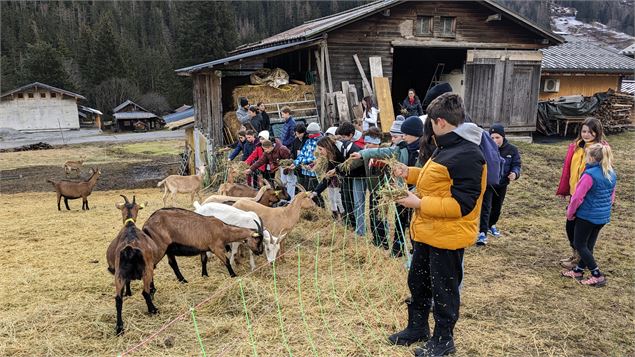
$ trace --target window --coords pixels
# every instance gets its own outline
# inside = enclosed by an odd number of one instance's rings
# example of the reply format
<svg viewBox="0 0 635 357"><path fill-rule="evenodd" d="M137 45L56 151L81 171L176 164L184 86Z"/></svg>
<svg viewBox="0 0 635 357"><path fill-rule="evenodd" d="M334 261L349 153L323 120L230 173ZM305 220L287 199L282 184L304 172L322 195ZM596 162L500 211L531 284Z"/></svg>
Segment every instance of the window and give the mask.
<svg viewBox="0 0 635 357"><path fill-rule="evenodd" d="M24 97L23 93L18 93L17 96L19 99L25 98Z"/></svg>
<svg viewBox="0 0 635 357"><path fill-rule="evenodd" d="M454 37L456 33L456 18L454 17L441 17L440 20L440 34L441 36Z"/></svg>
<svg viewBox="0 0 635 357"><path fill-rule="evenodd" d="M53 91L50 95L51 98L56 98L56 93L53 93Z"/></svg>
<svg viewBox="0 0 635 357"><path fill-rule="evenodd" d="M418 18L417 16L416 29L416 35L423 36L431 36L433 33L433 17L431 16L419 16Z"/></svg>
<svg viewBox="0 0 635 357"><path fill-rule="evenodd" d="M28 93L28 98L34 98L34 93Z"/></svg>
<svg viewBox="0 0 635 357"><path fill-rule="evenodd" d="M40 94L41 99L42 98L46 98L46 94L47 93L43 92L41 93Z"/></svg>

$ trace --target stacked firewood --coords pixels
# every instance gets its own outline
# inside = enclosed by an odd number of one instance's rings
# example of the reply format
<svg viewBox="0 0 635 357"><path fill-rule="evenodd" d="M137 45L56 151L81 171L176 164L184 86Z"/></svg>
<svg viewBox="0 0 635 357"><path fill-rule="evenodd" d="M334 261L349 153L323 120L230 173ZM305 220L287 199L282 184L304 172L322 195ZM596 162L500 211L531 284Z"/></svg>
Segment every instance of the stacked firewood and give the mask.
<svg viewBox="0 0 635 357"><path fill-rule="evenodd" d="M599 119L600 119L605 129L609 131L620 131L632 123L634 113L635 97L629 93L617 92L610 89L607 93L608 97L606 100L601 103L594 115Z"/></svg>

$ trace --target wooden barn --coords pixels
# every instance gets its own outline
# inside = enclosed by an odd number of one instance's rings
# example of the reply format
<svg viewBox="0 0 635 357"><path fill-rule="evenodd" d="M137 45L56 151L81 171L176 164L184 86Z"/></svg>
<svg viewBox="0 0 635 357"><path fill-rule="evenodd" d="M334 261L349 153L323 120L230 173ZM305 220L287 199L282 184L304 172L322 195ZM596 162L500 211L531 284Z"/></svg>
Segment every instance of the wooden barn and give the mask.
<svg viewBox="0 0 635 357"><path fill-rule="evenodd" d="M248 75L260 68L283 68L291 78L314 83L323 128L332 124L325 114L325 104L329 94L342 90L342 82L355 85L358 98L362 99L365 90L376 76L386 78L391 94L393 109L397 111L409 88L414 88L422 100L430 85L443 81L454 84L455 91L463 94L467 109L476 122L487 127L494 122L504 122L509 132L531 132L535 130L536 107L539 91L542 55L540 49L565 42L561 37L491 0L469 1L421 1L381 0L319 19L308 21L301 25L257 42L240 46L227 57L177 70L178 75L193 77L197 129L215 145L223 141L222 115L235 107L226 99L234 86L249 83ZM378 65L371 69L370 57L380 57Z"/></svg>
<svg viewBox="0 0 635 357"><path fill-rule="evenodd" d="M113 126L114 131L139 130L146 130L158 129L162 127L163 120L153 113L130 100L126 100L115 108L113 110L113 117L114 121Z"/></svg>
<svg viewBox="0 0 635 357"><path fill-rule="evenodd" d="M540 89L540 100L558 99L559 97L576 95L589 96L599 92L605 92L609 89L620 90L623 78L635 74L635 59L623 55L600 46L592 41L584 40L571 36L566 36L567 43L541 50L543 54L541 82Z"/></svg>
<svg viewBox="0 0 635 357"><path fill-rule="evenodd" d="M79 129L80 125L77 101L87 99L78 94L38 82L35 82L2 94L0 104L0 127L24 131L45 131Z"/></svg>

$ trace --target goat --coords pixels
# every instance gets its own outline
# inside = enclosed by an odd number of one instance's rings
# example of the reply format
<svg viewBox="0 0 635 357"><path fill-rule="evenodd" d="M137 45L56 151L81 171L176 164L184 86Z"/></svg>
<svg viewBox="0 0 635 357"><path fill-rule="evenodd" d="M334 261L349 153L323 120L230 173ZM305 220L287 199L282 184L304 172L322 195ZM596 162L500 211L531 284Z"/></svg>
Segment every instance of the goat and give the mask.
<svg viewBox="0 0 635 357"><path fill-rule="evenodd" d="M240 197L255 197L259 191L247 185L234 183L224 183L219 186L218 193L220 195ZM270 206L280 201L289 199L289 196L284 185L282 185L280 181L276 179L274 182L275 186L272 187L270 183L266 180L264 180L265 186L269 189L264 194L271 197L267 197L267 201L271 202L271 204L260 202L263 204Z"/></svg>
<svg viewBox="0 0 635 357"><path fill-rule="evenodd" d="M71 172L75 171L77 177L81 176L80 175L81 168L83 165L84 161L83 159L81 160L75 160L77 161L70 160L66 161L63 166L65 173L67 177Z"/></svg>
<svg viewBox="0 0 635 357"><path fill-rule="evenodd" d="M253 224L261 220L255 212L247 212L234 207L219 203L212 202L202 205L194 201L195 212L205 216L210 216L215 217L223 221L224 223L246 228L258 228ZM280 242L283 237L279 238L271 235L265 225L263 232L264 251L268 262L272 263L275 259L280 246ZM235 270L235 257L241 244L240 242L231 243L230 263ZM252 272L256 268L253 254L250 250L250 265ZM210 254L207 252L206 257Z"/></svg>
<svg viewBox="0 0 635 357"><path fill-rule="evenodd" d="M230 205L241 199L250 200L255 202L259 202L264 205L271 205L270 198L272 197L265 194L270 189L264 186L260 188L260 189L255 197L241 197L220 195L220 194L215 195L211 195L204 200L202 204L211 203L224 203Z"/></svg>
<svg viewBox="0 0 635 357"><path fill-rule="evenodd" d="M143 231L152 238L159 247L168 257L168 262L172 268L178 280L184 283L187 282L179 270L175 256L192 256L211 251L224 263L231 277L236 276L225 253L225 246L233 242L246 241L250 249L257 255L263 254L263 237L262 222L256 221L257 230L229 225L214 217L207 217L188 210L177 208L164 208L154 212L144 224Z"/></svg>
<svg viewBox="0 0 635 357"><path fill-rule="evenodd" d="M201 184L203 180L205 171L205 166L203 165L198 168L198 174L188 176L172 175L168 176L157 184L157 187L164 185L164 193L163 197L164 207L167 207L167 200L168 192L170 192L172 200L172 205L173 207L177 193L191 193L191 203L193 203L195 193L201 201L201 197L199 193L201 189Z"/></svg>
<svg viewBox="0 0 635 357"><path fill-rule="evenodd" d="M317 207L312 198L312 192L303 191L294 197L290 204L284 207L267 207L256 202L245 200L239 200L233 206L242 210L254 212L260 217L272 236L280 237L289 233L298 222L300 218L301 209L307 209ZM281 243L280 252L280 256L285 252Z"/></svg>
<svg viewBox="0 0 635 357"><path fill-rule="evenodd" d="M131 204L126 196L121 195L125 200L124 204L118 203L114 206L121 210L124 225L117 236L110 244L107 250L106 256L108 264L108 271L115 275L115 297L117 318L116 327L117 336L123 334L124 328L122 317L123 295L125 285L126 295L130 296L130 280L143 280L143 290L142 294L145 299L149 314L157 314L158 310L152 301L155 290L153 280L154 268L163 256L154 241L138 228L135 224L139 210L144 208L144 204L138 205L134 196Z"/></svg>
<svg viewBox="0 0 635 357"><path fill-rule="evenodd" d="M68 199L77 199L82 198L82 210L89 210L87 198L92 192L101 174L101 170L97 168L93 168L91 171L91 176L87 181L81 182L62 180L56 182L51 179L47 179L47 181L53 184L57 194L57 203L58 211L61 211L60 202L62 197L64 197L64 202L67 210L70 210L68 203Z"/></svg>

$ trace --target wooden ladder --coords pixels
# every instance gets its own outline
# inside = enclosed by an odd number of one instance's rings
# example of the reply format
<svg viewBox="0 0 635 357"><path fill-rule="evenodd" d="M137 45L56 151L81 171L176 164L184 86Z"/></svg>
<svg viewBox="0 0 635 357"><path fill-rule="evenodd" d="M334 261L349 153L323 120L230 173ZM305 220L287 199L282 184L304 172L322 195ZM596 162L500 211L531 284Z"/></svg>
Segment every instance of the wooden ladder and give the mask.
<svg viewBox="0 0 635 357"><path fill-rule="evenodd" d="M443 72L445 64L446 63L437 63L434 74L433 73L432 79L429 86L426 91L426 93L435 85L441 83L440 76Z"/></svg>

